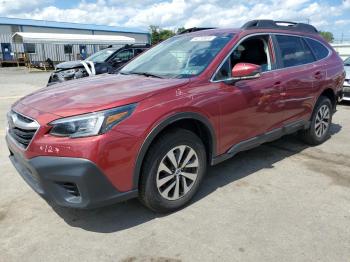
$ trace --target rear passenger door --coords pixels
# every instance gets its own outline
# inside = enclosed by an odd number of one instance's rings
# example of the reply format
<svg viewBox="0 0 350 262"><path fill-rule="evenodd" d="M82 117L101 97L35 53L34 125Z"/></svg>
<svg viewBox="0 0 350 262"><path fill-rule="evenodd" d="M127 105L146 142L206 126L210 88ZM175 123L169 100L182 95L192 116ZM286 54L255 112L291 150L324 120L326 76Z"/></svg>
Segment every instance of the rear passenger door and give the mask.
<svg viewBox="0 0 350 262"><path fill-rule="evenodd" d="M326 79L329 74L327 74L327 70L329 67L327 60L324 59L330 55L330 50L326 47L320 42L315 39L308 38L304 38L304 39L306 43L312 51L317 61L314 64L315 69L314 78L314 88L318 91L323 90L327 85Z"/></svg>
<svg viewBox="0 0 350 262"><path fill-rule="evenodd" d="M313 99L315 95L317 83L315 80L322 79L324 76L324 72L319 70L318 69L314 62L315 58L311 50L302 37L290 35L275 35L275 40L277 48L277 53L279 68L277 71L280 77L283 88L283 92L281 94L281 105L280 109L283 111L284 124L288 124L296 122L300 120L308 120L312 111L313 105Z"/></svg>

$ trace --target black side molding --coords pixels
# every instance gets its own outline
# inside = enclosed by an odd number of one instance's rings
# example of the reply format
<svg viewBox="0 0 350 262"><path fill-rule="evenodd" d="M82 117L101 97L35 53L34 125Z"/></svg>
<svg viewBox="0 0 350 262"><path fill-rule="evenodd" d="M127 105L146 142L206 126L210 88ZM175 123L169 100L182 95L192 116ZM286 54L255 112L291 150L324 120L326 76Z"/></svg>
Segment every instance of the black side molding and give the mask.
<svg viewBox="0 0 350 262"><path fill-rule="evenodd" d="M256 147L264 143L273 141L285 135L293 133L301 129L307 129L310 125L310 121L302 120L288 124L281 128L278 128L260 135L241 142L232 146L226 153L212 159L211 165L215 165L224 161L232 157L241 151L245 151Z"/></svg>

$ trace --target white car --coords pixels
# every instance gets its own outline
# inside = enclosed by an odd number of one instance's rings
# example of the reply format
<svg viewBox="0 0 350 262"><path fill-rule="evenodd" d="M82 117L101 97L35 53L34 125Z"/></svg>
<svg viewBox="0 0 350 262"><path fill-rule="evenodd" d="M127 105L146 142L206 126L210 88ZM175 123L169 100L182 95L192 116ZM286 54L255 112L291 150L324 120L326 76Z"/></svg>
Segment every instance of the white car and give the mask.
<svg viewBox="0 0 350 262"><path fill-rule="evenodd" d="M345 68L346 75L343 88L343 100L346 101L350 101L350 57L348 57L344 62L344 70Z"/></svg>

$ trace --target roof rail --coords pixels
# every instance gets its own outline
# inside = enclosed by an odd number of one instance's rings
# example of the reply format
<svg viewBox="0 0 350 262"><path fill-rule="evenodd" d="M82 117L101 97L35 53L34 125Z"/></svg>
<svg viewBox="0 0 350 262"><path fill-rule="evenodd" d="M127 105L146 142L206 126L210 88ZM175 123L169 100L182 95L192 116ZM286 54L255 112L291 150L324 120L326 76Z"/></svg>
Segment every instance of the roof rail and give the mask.
<svg viewBox="0 0 350 262"><path fill-rule="evenodd" d="M215 29L215 27L192 27L194 28L189 28L184 30L177 34L180 34L178 35L182 34L194 32L198 31L211 29Z"/></svg>
<svg viewBox="0 0 350 262"><path fill-rule="evenodd" d="M318 33L318 30L313 26L309 24L292 22L288 21L284 21L264 20L253 20L244 24L241 28L242 29L276 29L289 30L302 32L313 33Z"/></svg>

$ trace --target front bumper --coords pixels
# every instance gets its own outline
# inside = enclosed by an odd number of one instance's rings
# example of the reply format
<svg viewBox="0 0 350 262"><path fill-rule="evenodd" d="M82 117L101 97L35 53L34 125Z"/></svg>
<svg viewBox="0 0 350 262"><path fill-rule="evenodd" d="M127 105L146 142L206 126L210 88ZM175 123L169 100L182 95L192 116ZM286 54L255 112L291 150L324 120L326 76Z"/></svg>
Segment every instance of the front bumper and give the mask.
<svg viewBox="0 0 350 262"><path fill-rule="evenodd" d="M56 203L61 206L76 208L93 208L110 204L136 197L138 193L136 190L125 192L118 192L112 184L108 180L99 168L92 162L86 159L65 157L43 156L39 156L28 160L11 148L10 144L8 143L10 151L10 159L17 170L24 180L40 195L47 201Z"/></svg>
<svg viewBox="0 0 350 262"><path fill-rule="evenodd" d="M54 84L63 82L74 79L74 74L67 76L60 72L53 72L50 76L48 81L47 86L53 85Z"/></svg>

